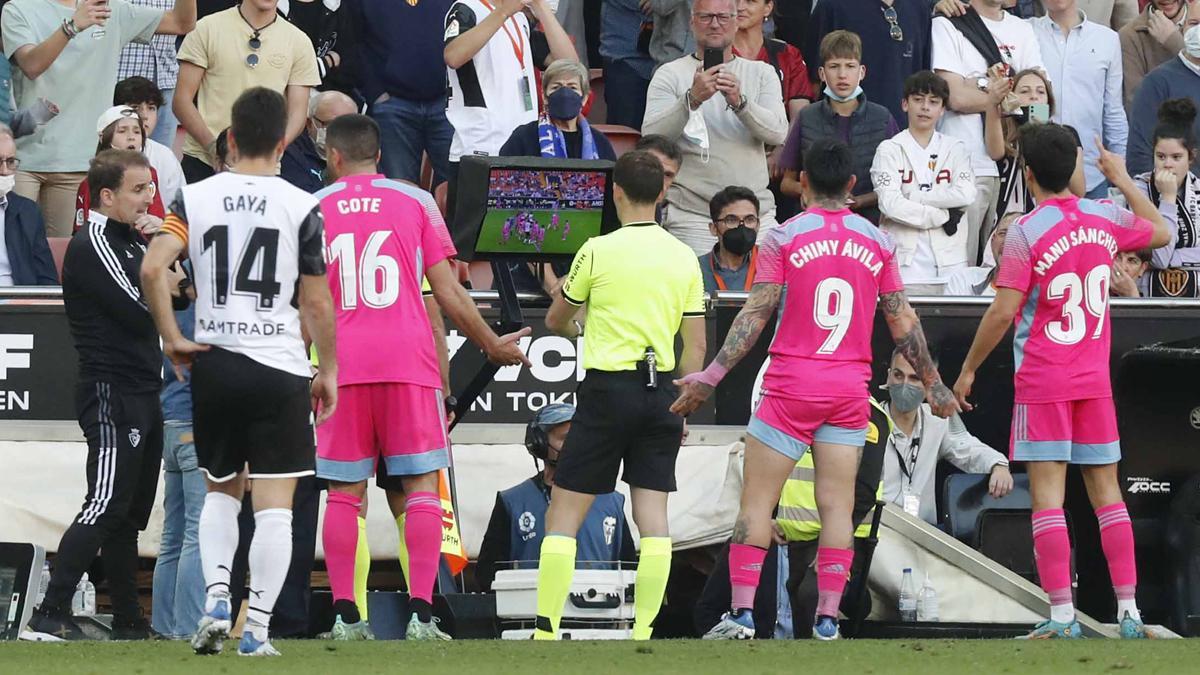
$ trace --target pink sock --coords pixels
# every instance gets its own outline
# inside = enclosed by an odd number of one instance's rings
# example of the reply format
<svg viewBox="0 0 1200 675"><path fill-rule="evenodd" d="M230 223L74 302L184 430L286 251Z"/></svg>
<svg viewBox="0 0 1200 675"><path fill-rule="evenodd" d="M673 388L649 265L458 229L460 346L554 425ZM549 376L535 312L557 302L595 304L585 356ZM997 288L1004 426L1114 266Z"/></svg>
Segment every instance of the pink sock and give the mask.
<svg viewBox="0 0 1200 675"><path fill-rule="evenodd" d="M361 500L346 493L330 490L327 495L322 541L324 549L327 568L334 600L354 600L354 578L358 528L357 518L361 505Z"/></svg>
<svg viewBox="0 0 1200 675"><path fill-rule="evenodd" d="M1118 600L1132 600L1135 596L1137 578L1134 540L1131 521L1124 503L1120 502L1097 509L1096 513L1099 523L1102 548L1106 557L1115 594Z"/></svg>
<svg viewBox="0 0 1200 675"><path fill-rule="evenodd" d="M409 592L411 597L432 603L433 586L436 579L442 539L442 510L440 498L437 494L429 492L410 493L406 503L405 541L409 556Z"/></svg>
<svg viewBox="0 0 1200 675"><path fill-rule="evenodd" d="M762 566L767 553L765 549L749 545L733 543L730 547L728 559L732 589L732 597L731 608L735 610L753 608L756 591L761 576Z"/></svg>
<svg viewBox="0 0 1200 675"><path fill-rule="evenodd" d="M839 607L850 572L854 556L854 549L841 549L826 547L819 547L816 559L818 601L816 616L827 616L836 618L839 614Z"/></svg>
<svg viewBox="0 0 1200 675"><path fill-rule="evenodd" d="M1049 596L1051 606L1073 604L1069 565L1071 549L1065 519L1065 512L1061 509L1047 509L1032 514L1032 526L1036 564L1042 588Z"/></svg>

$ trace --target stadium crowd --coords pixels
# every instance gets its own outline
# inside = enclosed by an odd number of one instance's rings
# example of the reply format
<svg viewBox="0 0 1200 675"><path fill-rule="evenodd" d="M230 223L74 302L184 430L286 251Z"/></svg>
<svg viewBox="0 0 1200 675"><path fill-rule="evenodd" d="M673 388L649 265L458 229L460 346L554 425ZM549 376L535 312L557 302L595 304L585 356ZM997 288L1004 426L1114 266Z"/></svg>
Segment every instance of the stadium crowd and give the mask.
<svg viewBox="0 0 1200 675"><path fill-rule="evenodd" d="M667 188L656 219L699 258L705 291L750 290L762 235L805 209L801 179L806 152L822 141L842 141L852 153L854 181L846 206L892 236L902 280L911 295L995 295L999 252L1010 224L1035 207L1018 139L1021 126L1051 120L1073 129L1078 147L1072 194L1121 201L1102 173L1100 145L1125 158L1129 171L1171 227L1168 245L1119 257L1112 270L1112 293L1132 297L1200 297L1200 157L1197 153L1200 95L1200 0L558 0L325 0L6 0L0 19L5 58L0 78L0 286L59 284L54 252L88 220L88 162L106 149L138 150L148 162L153 205L135 225L142 238L160 231L179 190L239 162L224 140L234 100L254 86L275 90L287 100L286 149L278 170L289 183L311 194L328 183L326 131L332 120L364 110L381 129L383 175L428 188L444 212L453 210L460 159L475 154L612 160L635 146L660 159ZM957 418L936 421L920 398L893 393L890 406L900 426L881 447L912 448L913 438L945 438L919 468L898 449L881 458L885 498L931 521L933 472L937 457L991 477L990 491L1003 495L1013 486L1005 458L967 433ZM175 484L155 587L154 627L164 635L185 635L201 612L194 533L199 474L183 452L191 433L171 433L175 417L168 413L166 467ZM914 368L898 354L889 372L889 385L900 392ZM163 406L186 408L168 388Z"/></svg>

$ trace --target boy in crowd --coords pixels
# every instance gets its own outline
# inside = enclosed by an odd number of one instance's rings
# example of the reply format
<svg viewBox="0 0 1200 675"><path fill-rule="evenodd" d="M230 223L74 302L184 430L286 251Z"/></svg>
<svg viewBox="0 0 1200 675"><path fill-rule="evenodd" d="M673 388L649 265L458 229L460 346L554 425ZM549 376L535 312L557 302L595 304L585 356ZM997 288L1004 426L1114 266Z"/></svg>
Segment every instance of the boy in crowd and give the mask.
<svg viewBox="0 0 1200 675"><path fill-rule="evenodd" d="M880 227L892 236L896 245L900 272L907 292L913 295L942 295L948 278L953 272L967 267L967 230L959 227L964 208L974 201L976 191L970 157L962 141L939 133L936 129L950 95L948 83L931 71L925 70L914 74L906 80L902 107L908 118L908 128L880 144L875 155L871 173L881 212Z"/></svg>
<svg viewBox="0 0 1200 675"><path fill-rule="evenodd" d="M818 71L824 87L822 100L801 110L791 128L780 159L780 168L784 170L781 192L795 198L803 200L799 177L803 168L803 157L817 140L832 139L846 144L852 152L855 181L846 207L874 222L878 220L877 200L870 174L873 159L880 143L896 135L900 129L889 111L881 105L867 101L861 83L868 76L862 62L862 41L856 34L843 30L830 32L822 41L820 51L822 65Z"/></svg>
<svg viewBox="0 0 1200 675"><path fill-rule="evenodd" d="M164 96L158 86L148 79L140 76L133 76L118 82L114 89L113 106L127 106L137 111L142 123L145 142L143 151L158 176L163 204L171 204L177 196L180 188L185 184L182 168L172 149L150 137L156 127L160 110L164 104Z"/></svg>

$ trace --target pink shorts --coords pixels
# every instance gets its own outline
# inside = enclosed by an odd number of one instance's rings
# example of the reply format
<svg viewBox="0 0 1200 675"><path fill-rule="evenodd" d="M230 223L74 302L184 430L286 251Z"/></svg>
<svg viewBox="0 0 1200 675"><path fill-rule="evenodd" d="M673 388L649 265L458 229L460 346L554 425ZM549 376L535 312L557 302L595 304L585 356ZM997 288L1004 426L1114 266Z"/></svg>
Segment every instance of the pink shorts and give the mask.
<svg viewBox="0 0 1200 675"><path fill-rule="evenodd" d="M440 390L406 383L374 383L339 386L338 404L333 416L317 429L317 476L329 480L352 483L365 480L376 474L376 460L383 458L389 477L418 475L449 467L449 455L442 394Z"/></svg>
<svg viewBox="0 0 1200 675"><path fill-rule="evenodd" d="M747 433L783 455L798 462L814 442L837 444L861 447L865 443L870 415L869 399L836 398L817 400L794 400L768 395L763 396L747 428Z"/></svg>
<svg viewBox="0 0 1200 675"><path fill-rule="evenodd" d="M1121 452L1113 399L1110 397L1059 402L1018 404L1014 405L1010 447L1010 459L1020 461L1054 461L1093 465L1113 464L1120 460Z"/></svg>

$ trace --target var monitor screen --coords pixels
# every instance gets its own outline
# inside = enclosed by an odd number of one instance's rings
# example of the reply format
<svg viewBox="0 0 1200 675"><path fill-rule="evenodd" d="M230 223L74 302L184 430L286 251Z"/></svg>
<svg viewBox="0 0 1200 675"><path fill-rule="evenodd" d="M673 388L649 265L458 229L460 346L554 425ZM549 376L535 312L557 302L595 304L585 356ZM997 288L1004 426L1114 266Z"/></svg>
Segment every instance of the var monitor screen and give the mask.
<svg viewBox="0 0 1200 675"><path fill-rule="evenodd" d="M481 168L475 176L464 165L459 185L461 198L458 205L465 207L456 220L456 229L474 230L473 240L468 243L475 260L494 260L519 259L553 262L569 261L587 240L616 228L617 224L611 198L611 162L527 158L515 166L511 158L499 158ZM472 182L464 185L464 178Z"/></svg>

